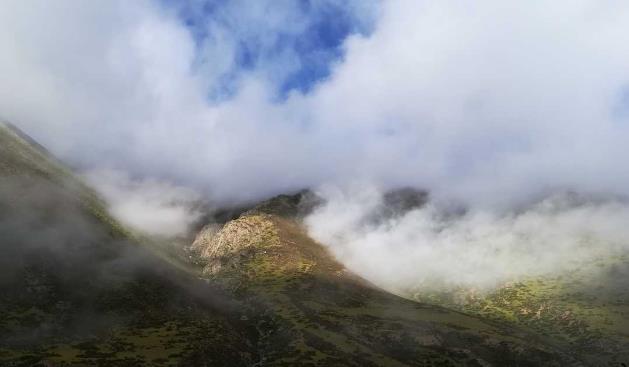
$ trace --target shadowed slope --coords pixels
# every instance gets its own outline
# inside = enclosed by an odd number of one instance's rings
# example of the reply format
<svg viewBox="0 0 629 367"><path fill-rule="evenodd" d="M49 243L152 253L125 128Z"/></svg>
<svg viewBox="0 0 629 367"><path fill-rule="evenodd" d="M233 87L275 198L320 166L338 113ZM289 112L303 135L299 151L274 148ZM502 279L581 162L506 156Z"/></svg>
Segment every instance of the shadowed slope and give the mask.
<svg viewBox="0 0 629 367"><path fill-rule="evenodd" d="M87 365L199 365L199 361L218 364L249 365L256 351L248 341L257 333L240 322L233 313L239 306L202 281L180 271L157 257L107 214L104 205L94 193L53 158L13 130L0 125L0 365L30 366L42 359L51 366L68 364Z"/></svg>

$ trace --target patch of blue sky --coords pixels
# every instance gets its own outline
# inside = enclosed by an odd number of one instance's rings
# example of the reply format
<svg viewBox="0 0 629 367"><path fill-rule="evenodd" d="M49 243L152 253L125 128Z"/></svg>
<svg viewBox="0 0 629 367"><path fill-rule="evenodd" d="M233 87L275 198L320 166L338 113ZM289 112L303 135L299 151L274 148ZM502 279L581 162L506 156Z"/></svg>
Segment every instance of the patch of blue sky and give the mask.
<svg viewBox="0 0 629 367"><path fill-rule="evenodd" d="M377 0L361 0L360 5L352 1L318 0L256 0L255 11L245 7L253 3L237 0L158 0L162 5L174 9L184 25L188 28L196 43L200 60L194 66L200 68L207 67L206 59L213 55L202 55L202 50L213 49L206 44L214 42L219 32L227 34L231 41L231 62L208 87L208 98L215 101L227 99L237 91L239 79L250 72L262 75L271 81L280 100L293 91L307 93L319 82L329 76L334 64L343 58L343 42L349 35L356 34L367 35L372 31L376 16L375 11L355 11L369 8L376 9Z"/></svg>
<svg viewBox="0 0 629 367"><path fill-rule="evenodd" d="M300 36L295 38L291 46L300 57L301 67L286 77L279 91L284 94L292 90L297 90L306 93L319 81L326 78L330 74L331 66L343 56L342 45L345 38L351 34L363 31L356 24L349 13L338 6L331 6L319 11L310 26Z"/></svg>
<svg viewBox="0 0 629 367"><path fill-rule="evenodd" d="M626 127L626 124L629 120L629 85L625 85L624 87L620 88L617 93L616 98L612 107L612 116L616 122Z"/></svg>

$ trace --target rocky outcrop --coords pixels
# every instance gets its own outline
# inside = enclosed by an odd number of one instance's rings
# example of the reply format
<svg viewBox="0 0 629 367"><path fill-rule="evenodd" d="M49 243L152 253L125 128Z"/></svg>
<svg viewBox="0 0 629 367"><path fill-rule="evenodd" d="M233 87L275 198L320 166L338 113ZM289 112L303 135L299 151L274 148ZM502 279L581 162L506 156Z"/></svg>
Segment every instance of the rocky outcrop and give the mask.
<svg viewBox="0 0 629 367"><path fill-rule="evenodd" d="M213 275L226 268L237 268L240 264L253 256L256 251L264 251L261 249L279 245L279 239L278 230L268 215L258 214L254 215L246 215L229 222L222 227L212 224L205 227L197 236L191 246L191 250L206 263L203 271L204 275Z"/></svg>

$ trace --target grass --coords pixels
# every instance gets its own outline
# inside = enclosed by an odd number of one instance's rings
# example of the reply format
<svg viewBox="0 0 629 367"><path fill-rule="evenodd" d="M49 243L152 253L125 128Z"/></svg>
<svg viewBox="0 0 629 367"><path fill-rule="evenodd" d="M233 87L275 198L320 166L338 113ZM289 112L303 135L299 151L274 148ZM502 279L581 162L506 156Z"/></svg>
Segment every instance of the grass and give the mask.
<svg viewBox="0 0 629 367"><path fill-rule="evenodd" d="M539 334L558 340L567 345L585 360L594 364L617 365L629 362L629 290L623 285L623 281L629 273L629 257L615 257L604 259L594 259L582 264L567 274L532 278L509 284L487 294L469 292L466 297L458 298L450 294L414 294L413 297L436 304L488 319L528 328Z"/></svg>
<svg viewBox="0 0 629 367"><path fill-rule="evenodd" d="M176 366L186 354L192 352L195 342L227 342L223 340L202 340L198 326L181 324L169 321L162 325L144 328L124 328L115 330L111 334L97 340L88 340L65 344L53 344L39 348L18 350L20 349L7 350L3 354L0 350L0 359L15 361L33 361L45 356L47 361L63 365L122 365L151 366Z"/></svg>
<svg viewBox="0 0 629 367"><path fill-rule="evenodd" d="M47 180L76 194L86 211L98 221L103 223L113 237L120 238L133 238L133 234L110 215L107 210L104 202L96 192L79 179L68 169L41 147L33 144L18 131L10 125L6 125L0 122L0 177L27 177Z"/></svg>
<svg viewBox="0 0 629 367"><path fill-rule="evenodd" d="M214 281L220 282L239 299L247 300L248 309L246 319L261 322L260 334L275 336L261 339L259 349L261 354L271 366L347 364L354 359L356 365L472 365L499 361L519 363L525 359L551 364L555 360L558 346L519 330L439 307L415 303L384 292L346 271L323 247L312 240L296 222L286 218L253 213L240 218L238 226L249 228L250 223L265 221L264 231L253 237L268 240L252 241L242 246L233 244L244 237L231 227L232 240L219 232L218 236L228 248L243 250L248 255L243 257L239 251L230 252L228 256L240 259L239 267L222 267L218 272L207 275ZM266 310L261 318L257 314L260 309ZM495 351L503 347L503 355Z"/></svg>
<svg viewBox="0 0 629 367"><path fill-rule="evenodd" d="M254 351L245 344L247 328L233 329L231 310L220 308L218 303L229 305L216 289L200 281L183 266L175 267L164 253L156 252L145 240L127 230L108 214L106 207L98 195L49 154L12 129L0 124L0 184L14 191L0 190L0 223L10 225L1 234L5 240L0 247L3 259L12 258L17 267L0 270L0 365L30 366L43 360L64 365L196 365L195 360L213 361L217 364L243 365L250 361ZM18 213L33 227L24 232L16 218ZM38 200L34 205L25 196L31 195ZM80 244L79 251L73 249Z"/></svg>

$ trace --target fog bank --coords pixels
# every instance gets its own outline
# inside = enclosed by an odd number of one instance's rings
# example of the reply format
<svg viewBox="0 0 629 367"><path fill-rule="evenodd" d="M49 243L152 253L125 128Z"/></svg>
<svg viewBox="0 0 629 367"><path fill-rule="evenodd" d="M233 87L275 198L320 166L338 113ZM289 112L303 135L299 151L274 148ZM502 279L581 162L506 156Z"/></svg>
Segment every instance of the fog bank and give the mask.
<svg viewBox="0 0 629 367"><path fill-rule="evenodd" d="M556 276L578 268L583 263L627 253L629 249L629 205L625 202L566 193L554 195L515 211L511 210L501 213L491 210L472 209L467 211L455 210L440 203L428 202L421 207L387 216L377 216L385 211L381 192L373 188L361 187L347 192L329 188L320 192L328 201L306 219L311 235L330 249L347 267L377 284L391 290L402 291L415 288L426 289L452 289L460 287L488 290L510 281L518 281L530 277L547 275Z"/></svg>

